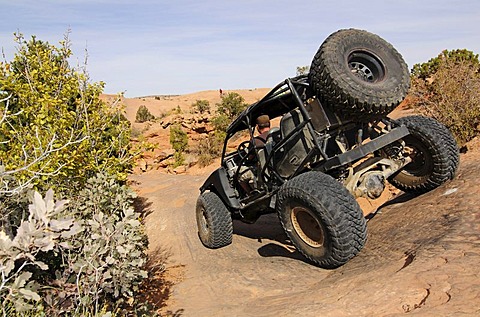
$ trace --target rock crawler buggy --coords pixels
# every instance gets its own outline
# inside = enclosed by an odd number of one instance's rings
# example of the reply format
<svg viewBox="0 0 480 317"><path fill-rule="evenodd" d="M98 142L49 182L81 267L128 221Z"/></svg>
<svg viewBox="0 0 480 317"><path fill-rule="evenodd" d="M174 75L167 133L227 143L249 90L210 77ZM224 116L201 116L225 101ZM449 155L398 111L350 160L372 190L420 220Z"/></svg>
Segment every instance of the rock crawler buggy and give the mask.
<svg viewBox="0 0 480 317"><path fill-rule="evenodd" d="M355 197L379 198L387 181L405 192L422 193L433 189L454 177L459 162L457 145L447 128L433 119L420 116L413 116L392 120L386 116L405 98L410 84L407 66L398 52L388 43L376 35L361 30L349 29L338 31L329 36L320 47L314 58L308 75L287 79L275 87L262 99L248 107L228 128L223 150L221 167L212 173L201 187L196 209L199 238L207 248L219 248L232 243L233 227L232 218L253 224L261 215L277 212L286 234L297 249L306 257L320 267L333 268L343 265L360 251L366 242L366 221ZM255 119L264 113L271 118L281 117L278 128L271 128L264 147L255 147ZM242 142L235 151L227 154L228 145L243 133L249 135L249 140ZM246 185L242 175L248 172L251 176Z"/></svg>

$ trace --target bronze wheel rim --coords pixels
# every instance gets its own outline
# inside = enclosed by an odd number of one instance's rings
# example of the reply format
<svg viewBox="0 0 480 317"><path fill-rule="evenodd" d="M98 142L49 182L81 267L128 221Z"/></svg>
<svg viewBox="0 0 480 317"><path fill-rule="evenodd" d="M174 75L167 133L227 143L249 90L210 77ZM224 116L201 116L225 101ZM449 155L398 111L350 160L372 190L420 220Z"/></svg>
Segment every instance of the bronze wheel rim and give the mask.
<svg viewBox="0 0 480 317"><path fill-rule="evenodd" d="M319 248L323 247L324 243L324 231L322 226L318 219L314 215L309 209L302 207L295 207L291 209L291 217L292 225L295 231L298 235L305 243L311 247L315 248Z"/></svg>

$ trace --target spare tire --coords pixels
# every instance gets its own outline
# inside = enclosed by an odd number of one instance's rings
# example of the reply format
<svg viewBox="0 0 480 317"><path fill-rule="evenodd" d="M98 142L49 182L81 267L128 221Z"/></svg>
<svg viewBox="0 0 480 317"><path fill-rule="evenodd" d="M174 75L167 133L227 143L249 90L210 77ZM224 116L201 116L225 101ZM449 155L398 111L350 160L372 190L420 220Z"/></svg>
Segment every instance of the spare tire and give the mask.
<svg viewBox="0 0 480 317"><path fill-rule="evenodd" d="M319 99L323 105L328 107L343 118L368 119L377 116L385 115L392 111L405 97L410 85L410 80L408 68L402 57L393 46L383 39L376 35L362 30L349 29L338 31L332 34L323 42L313 59L309 75L309 81L314 93Z"/></svg>

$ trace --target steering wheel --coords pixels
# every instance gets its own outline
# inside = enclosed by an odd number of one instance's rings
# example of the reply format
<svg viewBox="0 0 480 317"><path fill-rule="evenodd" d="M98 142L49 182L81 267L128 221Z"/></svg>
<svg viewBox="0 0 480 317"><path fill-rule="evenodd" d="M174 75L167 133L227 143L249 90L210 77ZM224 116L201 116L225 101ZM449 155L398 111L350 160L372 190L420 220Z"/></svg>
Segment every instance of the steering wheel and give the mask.
<svg viewBox="0 0 480 317"><path fill-rule="evenodd" d="M238 149L237 147L237 152L240 158L243 160L248 156L251 146L251 142L250 140L246 140L239 144Z"/></svg>

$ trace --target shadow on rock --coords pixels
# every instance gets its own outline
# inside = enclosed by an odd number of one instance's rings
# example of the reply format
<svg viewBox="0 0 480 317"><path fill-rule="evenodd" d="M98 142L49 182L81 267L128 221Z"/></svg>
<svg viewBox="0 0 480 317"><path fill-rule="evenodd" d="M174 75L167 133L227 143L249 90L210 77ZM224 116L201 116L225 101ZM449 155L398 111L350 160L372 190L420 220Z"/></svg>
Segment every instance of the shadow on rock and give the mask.
<svg viewBox="0 0 480 317"><path fill-rule="evenodd" d="M179 265L168 267L166 265L167 261L172 255L170 251L160 248L158 248L149 254L145 268L148 273L148 278L144 280L140 286L139 292L140 294L138 299L149 313L153 311L161 312L161 316L182 316L183 308L174 312L161 310L167 306L167 302L172 293L173 287L183 279L184 269L184 265ZM148 317L148 313L144 315Z"/></svg>
<svg viewBox="0 0 480 317"><path fill-rule="evenodd" d="M261 243L265 240L275 241L263 245L258 249L258 253L263 257L282 257L300 260L304 262L309 263L307 259L301 255L301 253L296 250L286 235L276 214L268 214L262 216L253 224L247 224L240 221L234 221L234 234L240 235L257 241Z"/></svg>
<svg viewBox="0 0 480 317"><path fill-rule="evenodd" d="M276 241L283 244L288 244L288 239L284 231L276 214L268 214L262 216L253 224L247 224L243 222L235 220L234 223L234 232L232 233L239 235L262 242L263 239Z"/></svg>
<svg viewBox="0 0 480 317"><path fill-rule="evenodd" d="M269 243L264 245L258 249L258 253L263 257L282 257L294 259L299 260L306 263L311 264L305 257L292 246L287 247L286 245L281 245L274 243Z"/></svg>
<svg viewBox="0 0 480 317"><path fill-rule="evenodd" d="M134 200L133 203L134 210L135 212L140 214L142 219L144 219L153 212L152 203L153 202L148 201L148 199L144 197L137 196Z"/></svg>

